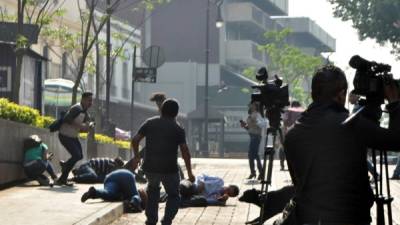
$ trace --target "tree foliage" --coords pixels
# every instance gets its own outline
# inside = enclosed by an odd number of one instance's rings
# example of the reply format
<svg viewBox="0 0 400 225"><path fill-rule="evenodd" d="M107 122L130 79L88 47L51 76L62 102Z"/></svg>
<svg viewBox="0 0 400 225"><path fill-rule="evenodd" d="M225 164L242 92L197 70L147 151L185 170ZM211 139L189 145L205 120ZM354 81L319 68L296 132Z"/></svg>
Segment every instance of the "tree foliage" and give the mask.
<svg viewBox="0 0 400 225"><path fill-rule="evenodd" d="M76 0L78 4L78 8L80 17L80 31L76 32L72 32L67 26L60 24L59 29L55 32L51 32L50 36L55 40L58 40L62 48L67 52L74 67L72 72L75 74L75 84L73 88L72 103L76 102L78 86L83 86L82 79L85 74L93 74L96 72L94 48L93 48L97 42L98 44L101 55L105 55L106 44L104 40L99 39L99 35L105 26L107 21L118 9L121 4L129 1L127 0L112 0L111 5L106 8L105 12L98 11L99 6L103 0ZM113 43L119 42L119 45L113 47L111 55L112 65L115 63L116 58L126 58L126 51L129 46L125 45L134 33L134 31L126 35L122 32L116 32L112 34ZM155 4L166 2L166 0L137 0L130 2L130 7L137 8L144 7L147 9L153 9ZM105 82L104 78L101 87Z"/></svg>
<svg viewBox="0 0 400 225"><path fill-rule="evenodd" d="M297 47L287 44L286 39L291 33L291 29L284 29L280 31L276 30L267 32L265 34L266 42L267 44L259 46L259 50L264 51L267 53L269 59L268 70L271 78L275 74L276 74L283 78L285 83L289 84L290 96L295 99L305 104L309 103L310 99L309 93L306 93L304 87L310 88L309 83L312 76L316 68L322 65L323 61L321 57L308 55L304 53Z"/></svg>
<svg viewBox="0 0 400 225"><path fill-rule="evenodd" d="M392 53L394 53L399 59L400 55L400 0L351 0L353 1L345 0L329 0L330 3L334 5L334 15L345 21L350 21L353 23L353 27L358 30L359 36L361 40L368 38L374 39L379 43L391 42L393 49Z"/></svg>

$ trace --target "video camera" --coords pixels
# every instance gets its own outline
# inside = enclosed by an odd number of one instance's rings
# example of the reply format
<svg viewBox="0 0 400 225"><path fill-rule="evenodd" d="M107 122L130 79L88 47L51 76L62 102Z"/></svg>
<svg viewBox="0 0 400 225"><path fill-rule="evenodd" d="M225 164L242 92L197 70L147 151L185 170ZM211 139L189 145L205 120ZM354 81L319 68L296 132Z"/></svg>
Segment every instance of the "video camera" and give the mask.
<svg viewBox="0 0 400 225"><path fill-rule="evenodd" d="M386 64L369 61L357 55L355 55L350 59L349 64L352 68L356 69L355 77L353 81L354 89L354 94L366 97L367 103L384 104L384 85L388 85L395 81L392 74L390 73L391 69L391 66Z"/></svg>
<svg viewBox="0 0 400 225"><path fill-rule="evenodd" d="M289 90L287 85L283 85L283 81L276 74L274 80L268 82L268 73L266 68L262 66L258 71L256 75L256 79L261 82L261 85L252 86L253 90L254 89L260 90L251 95L251 102L259 102L262 107L261 112L265 107L266 111L266 115L270 122L271 127L279 127L280 115L284 107L289 105Z"/></svg>

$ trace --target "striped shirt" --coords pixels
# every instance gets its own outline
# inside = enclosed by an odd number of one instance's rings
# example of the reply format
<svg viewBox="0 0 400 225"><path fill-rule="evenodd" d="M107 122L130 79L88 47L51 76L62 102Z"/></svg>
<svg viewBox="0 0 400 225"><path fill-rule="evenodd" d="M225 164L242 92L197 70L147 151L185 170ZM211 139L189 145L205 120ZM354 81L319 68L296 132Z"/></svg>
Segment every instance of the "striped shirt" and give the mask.
<svg viewBox="0 0 400 225"><path fill-rule="evenodd" d="M102 175L104 176L113 171L116 169L118 169L114 160L115 159L105 158L93 158L88 161L88 165L95 170L95 171L98 176Z"/></svg>

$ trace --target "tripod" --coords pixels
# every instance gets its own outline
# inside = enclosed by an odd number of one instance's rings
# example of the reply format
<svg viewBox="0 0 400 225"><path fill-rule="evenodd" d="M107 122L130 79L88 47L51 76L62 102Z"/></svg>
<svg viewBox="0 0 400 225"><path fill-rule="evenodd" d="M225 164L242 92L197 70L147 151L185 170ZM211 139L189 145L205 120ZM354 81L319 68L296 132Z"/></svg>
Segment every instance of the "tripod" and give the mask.
<svg viewBox="0 0 400 225"><path fill-rule="evenodd" d="M372 149L372 156L374 168L374 172L373 174L375 186L375 194L374 199L376 203L377 217L377 225L385 225L385 221L384 208L386 204L387 206L388 225L393 225L392 216L392 211L391 204L393 200L393 197L391 197L390 192L389 174L388 172L387 151ZM383 169L385 170L385 174L386 188L387 193L386 197L383 193ZM381 175L378 178L377 171L377 166L376 153L378 152L380 156L379 169Z"/></svg>
<svg viewBox="0 0 400 225"><path fill-rule="evenodd" d="M377 225L385 225L385 215L384 210L386 204L388 213L387 215L388 219L387 220L389 225L393 225L392 216L392 209L391 204L393 200L390 193L390 188L387 157L387 152L382 150L372 149L372 155L374 171L373 174L375 187L375 191L374 200L376 203L377 221ZM358 104L362 106L354 115L354 117L361 113L367 118L372 120L379 126L379 121L382 115L382 111L380 108L380 102L369 102L367 97L367 101L363 101L359 100ZM385 172L386 190L386 197L383 192L383 172ZM379 164L379 168L380 176L378 176L377 169L378 164L376 158L378 152L380 157Z"/></svg>
<svg viewBox="0 0 400 225"><path fill-rule="evenodd" d="M265 201L267 198L268 191L268 187L272 182L272 174L273 164L276 146L276 140L278 135L279 135L279 139L283 144L283 135L280 126L279 122L277 126L273 126L267 129L267 131L264 150L264 155L263 160L262 169L264 176L262 177L261 184L260 201L261 199L260 216L259 224L261 225L263 222L264 215ZM268 143L269 136L270 137L272 137L272 143ZM268 170L267 167L267 160L268 162Z"/></svg>

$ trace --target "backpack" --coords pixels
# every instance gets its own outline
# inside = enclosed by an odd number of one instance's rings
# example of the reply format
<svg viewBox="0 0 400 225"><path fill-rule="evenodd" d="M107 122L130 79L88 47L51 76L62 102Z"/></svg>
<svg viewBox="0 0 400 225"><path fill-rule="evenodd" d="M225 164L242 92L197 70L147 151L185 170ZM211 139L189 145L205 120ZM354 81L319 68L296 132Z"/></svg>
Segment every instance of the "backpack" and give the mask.
<svg viewBox="0 0 400 225"><path fill-rule="evenodd" d="M64 121L64 117L66 113L66 111L65 113L64 111L60 113L60 118L56 120L48 126L50 132L54 132L58 131L61 127Z"/></svg>
<svg viewBox="0 0 400 225"><path fill-rule="evenodd" d="M48 125L50 126L48 127L50 132L54 132L58 131L61 127L61 126L63 123L63 118L62 118L55 120L52 124Z"/></svg>

